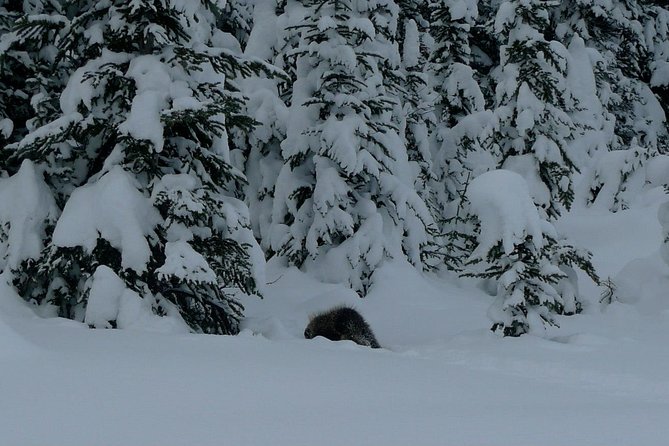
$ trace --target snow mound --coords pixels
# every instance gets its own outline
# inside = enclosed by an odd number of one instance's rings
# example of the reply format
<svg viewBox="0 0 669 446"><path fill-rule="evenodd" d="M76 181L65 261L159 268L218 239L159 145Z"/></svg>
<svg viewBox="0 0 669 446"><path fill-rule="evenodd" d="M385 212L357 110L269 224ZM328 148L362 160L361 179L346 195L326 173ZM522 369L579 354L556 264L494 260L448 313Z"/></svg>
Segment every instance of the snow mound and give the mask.
<svg viewBox="0 0 669 446"><path fill-rule="evenodd" d="M669 270L666 265L661 262L660 255L656 253L646 258L632 260L613 279L615 287L614 295L617 300L626 304L633 304L639 312L649 315L669 314L669 301L666 297L666 291L669 287Z"/></svg>

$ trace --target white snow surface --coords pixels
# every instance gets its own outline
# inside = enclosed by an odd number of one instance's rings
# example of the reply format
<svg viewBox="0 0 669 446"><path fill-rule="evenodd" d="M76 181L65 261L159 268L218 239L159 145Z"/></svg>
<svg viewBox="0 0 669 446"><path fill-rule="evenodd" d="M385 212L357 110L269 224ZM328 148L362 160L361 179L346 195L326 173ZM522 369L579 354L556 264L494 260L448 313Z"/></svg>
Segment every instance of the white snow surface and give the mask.
<svg viewBox="0 0 669 446"><path fill-rule="evenodd" d="M446 275L439 277L419 274L405 263L388 263L375 273L375 284L365 300L339 285L323 284L296 270L269 262L265 299L245 298L246 314L241 335L233 337L186 334L176 329L165 333L130 330L90 330L84 325L66 319L37 319L9 288L0 284L0 368L3 380L0 410L0 444L17 446L40 445L196 446L243 445L397 446L416 445L556 446L623 445L664 446L669 435L669 298L669 268L659 257L662 229L657 217L659 205L668 200L654 188L626 210L614 214L598 209L575 209L556 224L561 233L594 253L593 260L601 275L617 281L619 298L610 305L599 304L600 290L583 276L580 285L586 300L582 315L557 318L561 328L550 328L546 335L503 338L491 333L486 311L493 298L469 282ZM345 341L304 340L302 334L309 315L338 304L352 304L366 318L384 349L374 350Z"/></svg>

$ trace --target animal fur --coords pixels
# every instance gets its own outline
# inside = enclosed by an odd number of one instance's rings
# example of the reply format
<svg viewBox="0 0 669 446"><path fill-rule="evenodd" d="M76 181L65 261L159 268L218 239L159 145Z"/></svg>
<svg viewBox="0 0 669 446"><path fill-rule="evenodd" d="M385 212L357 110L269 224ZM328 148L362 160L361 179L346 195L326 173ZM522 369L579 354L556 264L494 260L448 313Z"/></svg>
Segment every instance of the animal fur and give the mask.
<svg viewBox="0 0 669 446"><path fill-rule="evenodd" d="M311 339L317 336L321 336L333 341L349 340L361 345L373 348L381 348L375 337L369 325L364 319L355 309L345 306L336 307L311 317L309 323L304 332L305 339Z"/></svg>

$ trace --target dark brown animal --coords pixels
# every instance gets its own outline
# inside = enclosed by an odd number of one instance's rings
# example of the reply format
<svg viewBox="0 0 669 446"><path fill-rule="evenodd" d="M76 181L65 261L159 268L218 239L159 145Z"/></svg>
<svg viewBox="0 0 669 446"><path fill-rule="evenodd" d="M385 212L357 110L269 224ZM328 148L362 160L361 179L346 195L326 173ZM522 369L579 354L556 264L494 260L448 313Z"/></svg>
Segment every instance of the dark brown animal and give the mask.
<svg viewBox="0 0 669 446"><path fill-rule="evenodd" d="M375 337L369 325L364 319L355 309L345 306L340 306L312 316L309 323L304 332L305 339L311 339L317 336L321 336L333 341L349 340L361 345L373 348L381 348Z"/></svg>

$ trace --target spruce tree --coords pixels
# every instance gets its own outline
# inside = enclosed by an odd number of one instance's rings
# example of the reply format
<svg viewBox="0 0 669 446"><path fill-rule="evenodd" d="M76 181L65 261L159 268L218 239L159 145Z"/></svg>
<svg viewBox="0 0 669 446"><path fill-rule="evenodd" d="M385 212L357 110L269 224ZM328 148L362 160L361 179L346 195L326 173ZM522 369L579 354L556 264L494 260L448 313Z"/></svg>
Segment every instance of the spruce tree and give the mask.
<svg viewBox="0 0 669 446"><path fill-rule="evenodd" d="M471 252L475 238L475 222L470 213L466 197L467 183L477 174L495 166L491 162L484 166L476 140L490 116L485 111L485 100L479 85L480 75L472 58L473 31L478 15L477 1L432 0L430 4L431 32L434 42L429 64L436 97L435 106L438 122L433 136L434 166L431 186L432 200L438 210L438 219L441 231L444 235L444 258L446 267L453 270L461 270L464 262Z"/></svg>
<svg viewBox="0 0 669 446"><path fill-rule="evenodd" d="M489 72L496 85L492 118L477 143L497 160L497 165L506 170L494 173L500 181L507 177L512 196L480 201L482 197L493 196L507 187L501 182L475 180L478 190L471 199L478 196L477 215L504 216L510 212L523 215L520 220L534 214L531 227L500 231L499 242L493 243L490 234L481 236L486 245L479 245L469 260L465 274L494 280L497 285L497 299L490 312L494 330L499 330L506 336L517 336L527 332L536 325L555 325L555 314L575 314L581 309L572 267L581 268L597 282L597 277L589 259L589 253L576 249L558 236L549 222L570 206L574 198L573 177L577 170L576 161L582 158L581 148L570 143L585 130L571 118L579 109L579 103L570 90L567 80L570 54L563 44L551 38L553 34L550 12L559 3L552 1L502 1L491 25L499 40L499 66ZM510 211L504 207L528 194L524 211ZM487 223L503 227L507 224L503 217L501 222ZM521 181L507 171L518 173L525 181ZM482 220L482 232L489 231ZM489 210L499 206L499 214ZM513 234L513 240L502 234Z"/></svg>
<svg viewBox="0 0 669 446"><path fill-rule="evenodd" d="M598 284L599 279L590 260L591 256L589 252L577 249L559 237L551 223L542 218L530 194L527 182L517 173L504 170L494 170L481 175L474 179L467 193L475 213L482 224L477 246L468 260L466 275L494 281L497 287L496 298L489 311L489 315L493 322L492 331L499 331L505 336L519 336L532 330L541 330L546 326L557 325L555 315L574 315L582 310L574 268L580 268Z"/></svg>
<svg viewBox="0 0 669 446"><path fill-rule="evenodd" d="M14 271L14 284L25 299L55 306L60 316L83 320L95 327L127 326L138 318L134 307L159 316L177 311L193 330L210 333L236 334L243 309L237 295L257 293L261 258L249 227L248 211L237 188L245 181L241 173L230 165L227 131L234 127L250 129L254 121L241 113L243 98L235 90L232 79L266 69L262 63L245 61L231 52L231 36L215 30L216 16L225 2L196 1L185 3L152 0L95 2L91 0L70 1L67 9L72 15L56 40L58 64L71 73L66 88L51 93L61 97L57 116L42 116L44 123L11 148L10 160L30 160L39 165L62 213L56 222L47 228L43 252Z"/></svg>
<svg viewBox="0 0 669 446"><path fill-rule="evenodd" d="M286 138L286 129L289 118L288 108L279 94L290 85L291 79L282 71L277 71L275 76L269 77L254 76L239 81L242 92L247 96L245 112L256 121L256 126L251 130L242 129L233 131L235 149L233 158L238 158L237 164L243 169L248 182L245 186L245 198L248 203L253 231L268 259L275 254L270 243L272 207L277 179L283 163L280 143ZM253 11L253 26L244 51L247 57L256 58L272 64L282 65L281 55L282 29L278 21L276 0L268 0L256 4Z"/></svg>
<svg viewBox="0 0 669 446"><path fill-rule="evenodd" d="M664 2L647 2L644 27L648 48L648 74L650 78L648 83L663 109L665 117L669 116L669 6ZM658 138L658 151L665 154L669 149L667 122L665 118L662 137Z"/></svg>
<svg viewBox="0 0 669 446"><path fill-rule="evenodd" d="M424 202L415 191L406 148L398 133L398 123L393 115L396 100L390 88L396 84L392 78L401 61L395 43L398 8L393 1L306 0L299 2L287 2L283 20L296 35L296 48L286 55L294 67L295 81L292 86L291 116L282 150L285 162L277 182L272 219L272 247L291 264L311 268L327 280L346 282L361 294L367 293L373 271L388 257L405 257L420 268L424 265L432 218Z"/></svg>
<svg viewBox="0 0 669 446"><path fill-rule="evenodd" d="M577 249L563 240L556 239L544 233L539 241L528 235L523 241L515 244L511 252L504 252L501 241L488 251L484 259L474 259L470 265L470 270L464 275L494 280L497 284L497 296L488 314L493 320L492 331L499 331L505 336L519 336L528 332L533 328L542 328L546 326L558 326L555 315L573 315L582 312L582 305L577 289L574 268L579 268L588 274L592 280L598 283L599 279L591 262L591 253Z"/></svg>
<svg viewBox="0 0 669 446"><path fill-rule="evenodd" d="M565 80L567 69L567 50L560 42L546 38L550 33L549 9L558 3L551 0L514 1L505 1L500 5L495 21L495 29L502 44L500 51L500 65L493 74L497 82L493 121L482 137L483 146L498 157L500 166L521 173L531 185L534 199L550 218L555 218L565 209L569 209L574 197L572 176L576 170L574 162L575 154L570 152L569 142L579 131L572 121L569 113L576 109L578 103L569 90Z"/></svg>
<svg viewBox="0 0 669 446"><path fill-rule="evenodd" d="M393 86L400 87L394 95L398 99L394 113L399 124L399 133L406 147L410 166L412 170L414 188L423 201L427 204L436 222L440 216L438 203L434 199L433 186L436 179L434 174L432 138L437 124L437 117L435 113L435 103L437 96L429 79L430 73L428 60L432 49L432 39L430 35L429 6L427 0L398 0L399 14L397 40L401 50L401 63L399 69L393 71L399 79L399 85L393 85L390 81L389 91L393 92ZM429 256L428 266L433 267L441 262L437 261L444 256L441 237L436 224L430 230L430 241L426 246L426 260Z"/></svg>
<svg viewBox="0 0 669 446"><path fill-rule="evenodd" d="M663 150L666 145L667 134L664 114L650 87L653 53L662 34L661 30L654 29L653 10L648 3L634 0L618 0L612 1L592 0L576 1L570 0L559 3L556 20L556 36L566 42L582 39L589 51L597 52L595 70L597 85L597 95L606 116L607 126L612 127L612 135L606 137L606 145L613 153L600 155L590 187L589 202L604 205L614 211L626 208L637 177L642 176L645 160Z"/></svg>
<svg viewBox="0 0 669 446"><path fill-rule="evenodd" d="M32 0L23 2L7 1L0 1L0 147L16 142L25 136L35 125L32 121L36 114L33 107L45 106L49 100L53 105L53 99L43 94L49 85L61 82L61 75L53 64L53 42L58 31L63 25L64 17L60 16L60 4L55 1ZM1 169L8 169L10 173L15 173L18 166L9 164L7 160L1 157L8 155L6 151L0 151ZM31 100L39 93L38 99L31 106Z"/></svg>

